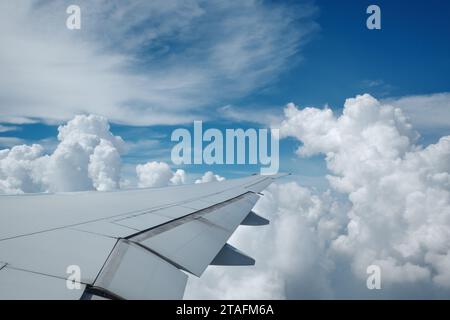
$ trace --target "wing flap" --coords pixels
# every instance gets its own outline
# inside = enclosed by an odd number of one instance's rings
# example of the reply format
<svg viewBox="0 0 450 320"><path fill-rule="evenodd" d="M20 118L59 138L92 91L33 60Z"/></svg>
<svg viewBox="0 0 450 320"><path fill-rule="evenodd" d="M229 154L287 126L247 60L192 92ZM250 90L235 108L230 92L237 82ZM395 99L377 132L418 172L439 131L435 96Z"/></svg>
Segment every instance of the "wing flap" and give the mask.
<svg viewBox="0 0 450 320"><path fill-rule="evenodd" d="M221 250L214 259L211 263L211 265L228 266L249 266L255 264L255 260L236 248L226 243Z"/></svg>
<svg viewBox="0 0 450 320"><path fill-rule="evenodd" d="M236 198L195 212L195 213L139 234L130 238L131 241L135 241L175 263L187 271L195 275L200 276L222 248L234 231L240 224L250 211L258 197L251 193L247 193Z"/></svg>
<svg viewBox="0 0 450 320"><path fill-rule="evenodd" d="M252 226L258 226L267 225L271 222L268 220L260 216L254 212L252 211L250 211L250 212L242 222L241 225Z"/></svg>
<svg viewBox="0 0 450 320"><path fill-rule="evenodd" d="M119 240L94 284L95 288L111 293L115 296L125 299L182 299L188 276L171 264L167 262L148 250L138 245L127 240Z"/></svg>

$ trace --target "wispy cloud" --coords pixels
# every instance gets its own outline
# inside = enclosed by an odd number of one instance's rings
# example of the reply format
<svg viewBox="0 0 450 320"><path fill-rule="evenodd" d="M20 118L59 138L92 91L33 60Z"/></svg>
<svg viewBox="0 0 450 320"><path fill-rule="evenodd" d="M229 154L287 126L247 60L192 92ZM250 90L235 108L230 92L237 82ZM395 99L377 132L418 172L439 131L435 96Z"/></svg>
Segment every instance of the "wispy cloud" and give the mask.
<svg viewBox="0 0 450 320"><path fill-rule="evenodd" d="M361 82L359 86L360 88L361 89L379 97L383 97L388 96L392 94L392 92L395 88L394 86L380 79L374 79L370 80L365 80Z"/></svg>
<svg viewBox="0 0 450 320"><path fill-rule="evenodd" d="M236 122L247 122L259 124L266 126L276 125L280 123L283 117L283 112L282 108L270 107L266 107L264 108L252 106L248 107L238 107L231 105L227 105L222 107L218 108L218 112L223 119L230 120Z"/></svg>
<svg viewBox="0 0 450 320"><path fill-rule="evenodd" d="M8 132L12 131L16 131L21 130L21 128L17 126L8 126L0 125L0 133Z"/></svg>
<svg viewBox="0 0 450 320"><path fill-rule="evenodd" d="M13 137L0 137L0 148L7 147L13 147L11 146L19 145L24 143L24 140L19 138Z"/></svg>
<svg viewBox="0 0 450 320"><path fill-rule="evenodd" d="M298 5L295 9L279 4L248 0L236 2L184 1L78 1L82 11L82 30L69 32L65 27L67 1L27 1L0 3L0 35L2 39L0 89L1 122L27 121L41 119L47 122L62 122L77 113L94 113L106 116L113 122L137 125L185 123L204 113L208 107L216 108L229 100L243 96L272 83L292 63L291 58L298 53L306 39L316 28L313 18L316 8L311 5Z"/></svg>
<svg viewBox="0 0 450 320"><path fill-rule="evenodd" d="M445 93L440 93L425 95L416 95L394 98L386 99L385 102L395 106L401 108L414 126L416 128L421 132L440 131L445 131L446 133L450 133L450 92L443 92Z"/></svg>

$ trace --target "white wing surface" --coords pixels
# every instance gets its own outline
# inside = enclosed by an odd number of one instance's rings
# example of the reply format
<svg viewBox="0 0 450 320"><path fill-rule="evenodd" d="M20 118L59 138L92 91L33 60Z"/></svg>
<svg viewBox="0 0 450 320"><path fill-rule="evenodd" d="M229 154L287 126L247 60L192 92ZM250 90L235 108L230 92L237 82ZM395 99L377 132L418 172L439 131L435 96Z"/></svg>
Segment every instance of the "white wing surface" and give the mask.
<svg viewBox="0 0 450 320"><path fill-rule="evenodd" d="M0 299L182 299L189 273L200 277L209 264L224 265L253 265L255 260L226 243L239 224L254 225L263 225L269 222L251 211L259 197L259 193L279 176L263 176L255 175L247 178L208 183L161 188L125 190L112 192L89 192L0 196Z"/></svg>

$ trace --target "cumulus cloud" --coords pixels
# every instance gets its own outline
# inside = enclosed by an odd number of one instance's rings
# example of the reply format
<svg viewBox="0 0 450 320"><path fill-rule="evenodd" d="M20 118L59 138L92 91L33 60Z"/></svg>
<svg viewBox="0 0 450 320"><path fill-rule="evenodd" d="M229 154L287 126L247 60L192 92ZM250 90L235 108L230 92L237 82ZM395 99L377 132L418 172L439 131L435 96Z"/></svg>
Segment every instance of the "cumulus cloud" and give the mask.
<svg viewBox="0 0 450 320"><path fill-rule="evenodd" d="M30 146L22 145L1 151L0 164L0 184L2 193L20 193L54 191L52 192L89 190L93 189L104 191L119 188L121 162L120 155L124 147L124 142L120 137L112 135L106 118L94 115L78 115L66 124L58 128L58 137L59 143L53 153L49 155L43 154L43 147L37 144Z"/></svg>
<svg viewBox="0 0 450 320"><path fill-rule="evenodd" d="M254 211L270 220L270 225L262 227L240 227L228 242L255 258L257 264L253 267L209 267L201 278L191 277L186 292L186 298L213 299L269 299L302 298L322 298L331 297L331 285L327 277L333 266L332 260L327 257L324 249L332 238L341 231L342 219L345 219L345 211L327 195L320 197L314 194L308 189L300 186L295 182L279 184L273 184L264 192L265 196L255 206Z"/></svg>
<svg viewBox="0 0 450 320"><path fill-rule="evenodd" d="M262 284L247 294L261 298L267 297L308 298L356 298L360 297L419 298L448 297L450 293L449 271L450 243L450 136L442 137L437 143L424 147L417 144L418 135L408 122L401 109L378 101L367 94L346 100L342 115L335 115L330 109L302 108L289 104L285 110L285 119L281 125L281 136L297 138L301 144L296 154L303 157L319 154L324 155L329 174L327 178L331 189L323 194L314 194L294 183L275 185L269 188L255 209L272 219L271 225L264 230L240 230L233 239L239 248L245 248L257 258L257 266L251 271L239 271L223 268L208 268L206 283L201 279L191 279L187 297L229 297L238 298L246 295L241 290L248 290L243 283L248 282L255 284L262 277L273 284L269 289ZM366 290L367 268L371 265L381 266L382 290ZM218 283L216 291L214 283Z"/></svg>
<svg viewBox="0 0 450 320"><path fill-rule="evenodd" d="M145 164L140 164L136 166L136 172L138 179L138 187L161 187L171 185L175 185L184 184L186 181L186 175L185 170L179 169L175 172L173 172L168 164L164 162L153 161Z"/></svg>
<svg viewBox="0 0 450 320"><path fill-rule="evenodd" d="M0 193L6 193L11 194L29 192L38 192L43 190L42 185L41 167L46 158L42 158L43 154L43 148L39 145L35 144L31 146L23 145L16 146L10 149L0 150Z"/></svg>
<svg viewBox="0 0 450 320"><path fill-rule="evenodd" d="M109 124L107 119L101 116L93 115L77 115L65 125L58 126L58 143L51 154L45 154L43 146L38 144L29 145L18 145L8 149L0 150L0 193L66 192L92 190L105 191L136 186L135 182L121 176L121 154L127 150L126 145L120 136L116 136L111 133ZM179 185L188 183L188 177L185 171L181 169L173 171L167 163L154 161L143 164L138 164L135 168L138 187L160 187L170 185ZM223 178L208 171L200 180L201 182L222 181Z"/></svg>
<svg viewBox="0 0 450 320"><path fill-rule="evenodd" d="M195 180L195 181L196 184L200 183L204 183L217 181L221 181L225 180L225 178L213 173L212 171L208 171L204 173L204 175L199 179Z"/></svg>
<svg viewBox="0 0 450 320"><path fill-rule="evenodd" d="M116 189L118 188L118 183L120 180L120 169L121 161L119 152L110 141L105 140L101 140L100 144L95 148L89 159L88 175L92 180L94 188L99 191L104 191Z"/></svg>
<svg viewBox="0 0 450 320"><path fill-rule="evenodd" d="M178 185L185 184L187 180L185 171L181 169L177 169L173 176L170 180L171 184L176 185Z"/></svg>
<svg viewBox="0 0 450 320"><path fill-rule="evenodd" d="M368 264L378 264L383 268L386 283L428 281L432 279L444 279L438 267L440 260L446 259L450 252L450 195L449 191L450 174L450 136L442 137L439 142L425 148L415 145L416 134L406 120L399 108L383 104L367 94L349 99L345 102L343 113L340 117L335 117L331 111L308 108L300 110L291 104L286 108L286 118L281 127L282 134L295 137L304 143L297 152L302 155L324 154L330 174L328 179L333 189L346 195L352 206L348 213L347 232L336 238L332 243L333 250L352 259L352 268L357 275L364 278ZM450 282L441 281L440 285L450 287ZM436 259L426 259L431 255Z"/></svg>
<svg viewBox="0 0 450 320"><path fill-rule="evenodd" d="M385 283L412 283L440 279L439 285L450 288L450 282L443 281L442 270L439 266L450 255L450 195L449 191L450 149L450 136L442 137L439 142L424 148L415 144L417 136L399 108L381 103L369 95L362 95L355 98L347 99L342 115L337 117L328 109L321 110L313 108L299 109L290 104L285 111L286 118L281 127L282 135L295 137L304 144L297 151L299 155L306 156L320 153L326 156L327 167L330 172L328 179L333 189L347 196L348 201L351 205L345 232L332 241L331 248L334 252L349 257L354 273L363 279L366 275L366 267L371 264L377 264L382 267Z"/></svg>

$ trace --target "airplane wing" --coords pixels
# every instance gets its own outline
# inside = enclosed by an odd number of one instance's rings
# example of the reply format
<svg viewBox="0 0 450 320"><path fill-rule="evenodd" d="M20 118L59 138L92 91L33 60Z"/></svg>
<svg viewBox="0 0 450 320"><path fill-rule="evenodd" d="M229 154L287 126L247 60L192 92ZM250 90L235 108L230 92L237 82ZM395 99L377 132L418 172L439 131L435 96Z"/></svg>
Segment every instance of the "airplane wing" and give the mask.
<svg viewBox="0 0 450 320"><path fill-rule="evenodd" d="M210 264L219 265L253 265L255 260L226 243L239 224L254 225L268 224L267 220L251 211L259 197L259 193L280 175L270 176L254 175L246 178L199 184L147 189L138 189L107 192L85 192L50 194L8 195L0 196L0 299L182 299L189 274L200 276Z"/></svg>

